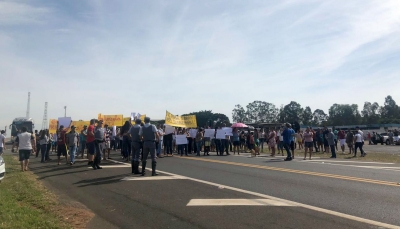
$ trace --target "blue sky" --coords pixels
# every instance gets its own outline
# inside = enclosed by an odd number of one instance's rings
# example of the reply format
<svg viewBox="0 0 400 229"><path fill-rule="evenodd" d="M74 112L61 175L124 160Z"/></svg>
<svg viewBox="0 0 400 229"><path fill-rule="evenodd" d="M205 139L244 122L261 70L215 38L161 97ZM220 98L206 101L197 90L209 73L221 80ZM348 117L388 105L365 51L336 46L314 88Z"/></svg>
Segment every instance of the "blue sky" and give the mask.
<svg viewBox="0 0 400 229"><path fill-rule="evenodd" d="M230 116L235 104L246 105L255 100L271 102L278 106L295 101L314 110L318 108L327 111L333 103L357 103L361 109L365 101L383 103L385 96L390 94L400 104L399 78L400 66L400 0L373 1L365 0L355 1L323 1L301 0L277 1L117 1L77 0L73 1L3 0L0 4L0 84L3 97L0 118L0 126L9 125L13 118L26 115L27 91L31 92L31 115L41 127L45 101L49 102L48 117L53 118L64 116L63 106L67 106L67 115L75 119L90 119L99 113L128 115L134 111L156 118L164 118L165 109L177 115L207 109Z"/></svg>

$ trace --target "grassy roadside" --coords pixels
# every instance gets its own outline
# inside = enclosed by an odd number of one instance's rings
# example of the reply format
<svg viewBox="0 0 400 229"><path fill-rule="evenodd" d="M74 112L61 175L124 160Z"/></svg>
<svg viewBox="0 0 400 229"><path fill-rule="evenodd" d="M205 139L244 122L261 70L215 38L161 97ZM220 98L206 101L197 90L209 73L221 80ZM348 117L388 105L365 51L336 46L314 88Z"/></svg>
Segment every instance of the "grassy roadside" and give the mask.
<svg viewBox="0 0 400 229"><path fill-rule="evenodd" d="M41 183L37 181L34 175L30 172L21 172L19 162L11 155L2 155L6 163L6 176L0 184L0 228L73 228L64 221L62 216L55 214L59 211L60 205L57 201L55 196L46 189Z"/></svg>

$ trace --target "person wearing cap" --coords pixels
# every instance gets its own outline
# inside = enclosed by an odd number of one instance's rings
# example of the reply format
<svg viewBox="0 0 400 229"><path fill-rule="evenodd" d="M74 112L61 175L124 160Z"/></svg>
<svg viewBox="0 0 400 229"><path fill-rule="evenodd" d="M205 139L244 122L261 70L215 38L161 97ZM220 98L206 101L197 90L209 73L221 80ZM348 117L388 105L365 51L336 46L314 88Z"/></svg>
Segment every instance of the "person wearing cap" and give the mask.
<svg viewBox="0 0 400 229"><path fill-rule="evenodd" d="M59 129L57 132L57 149L58 165L60 165L61 159L61 155L65 156L66 164L68 164L68 158L66 142L66 130L65 130L63 125L62 124L59 128Z"/></svg>
<svg viewBox="0 0 400 229"><path fill-rule="evenodd" d="M135 120L135 125L130 128L129 132L132 142L131 146L132 154L131 162L132 172L134 174L140 174L139 169L140 154L141 148L141 137L139 134L141 127L141 120L140 118Z"/></svg>
<svg viewBox="0 0 400 229"><path fill-rule="evenodd" d="M78 137L78 133L76 133L76 128L75 126L71 126L71 131L68 133L66 138L69 151L70 157L70 165L73 165L75 162L75 154L77 149Z"/></svg>
<svg viewBox="0 0 400 229"><path fill-rule="evenodd" d="M87 135L87 125L84 125L83 130L82 129L79 136L80 138L80 151L82 159L83 159L84 155L85 147L86 149ZM87 158L89 155L90 154L87 154Z"/></svg>
<svg viewBox="0 0 400 229"><path fill-rule="evenodd" d="M103 148L102 143L106 142L105 141L105 131L103 127L103 121L101 120L99 120L97 125L95 129L94 135L95 141L94 140L95 150L95 158L94 158L92 166L94 170L101 169L103 168L99 166L99 165L101 161L102 157Z"/></svg>
<svg viewBox="0 0 400 229"><path fill-rule="evenodd" d="M154 125L150 124L150 118L146 116L145 120L145 124L141 127L139 131L139 135L142 136L143 142L143 148L142 169L142 176L146 175L145 174L145 170L147 162L147 158L150 153L152 160L152 176L154 176L158 175L156 172L156 146L155 142L159 139L159 135L157 129Z"/></svg>

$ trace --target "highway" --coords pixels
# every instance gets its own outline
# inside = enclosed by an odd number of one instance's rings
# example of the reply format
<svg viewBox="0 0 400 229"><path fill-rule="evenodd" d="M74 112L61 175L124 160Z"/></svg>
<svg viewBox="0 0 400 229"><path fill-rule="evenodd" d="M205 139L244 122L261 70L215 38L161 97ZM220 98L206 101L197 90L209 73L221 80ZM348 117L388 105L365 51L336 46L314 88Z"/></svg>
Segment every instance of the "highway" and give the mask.
<svg viewBox="0 0 400 229"><path fill-rule="evenodd" d="M149 172L143 177L131 174L130 165L121 160L118 152L113 152L112 159L102 162L103 169L95 171L88 167L86 160L80 159L74 166L66 165L57 166L55 161L42 164L35 157L31 161L31 169L45 185L59 195L82 204L95 213L96 217L88 224L88 228L309 228L400 228L399 208L400 192L400 168L398 164L354 161L335 159L328 159L318 155L310 161L297 158L290 162L284 162L282 157L252 157L248 154L225 156L215 156L215 152L209 156L169 157L158 159L159 176L151 177Z"/></svg>

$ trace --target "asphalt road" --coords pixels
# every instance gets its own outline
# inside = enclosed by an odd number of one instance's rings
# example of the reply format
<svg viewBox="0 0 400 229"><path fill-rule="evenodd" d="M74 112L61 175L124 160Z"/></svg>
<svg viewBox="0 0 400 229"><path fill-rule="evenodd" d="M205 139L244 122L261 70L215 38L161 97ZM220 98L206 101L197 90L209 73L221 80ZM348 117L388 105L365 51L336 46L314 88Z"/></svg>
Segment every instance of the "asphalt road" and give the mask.
<svg viewBox="0 0 400 229"><path fill-rule="evenodd" d="M104 169L94 171L87 166L87 161L81 160L74 165L63 165L57 166L55 161L42 164L35 157L31 161L31 170L51 189L58 195L81 203L94 212L97 216L89 223L88 228L304 228L400 228L399 208L400 192L400 168L397 164L383 163L350 162L338 159L326 159L316 158L312 161L294 160L290 162L283 162L283 158L258 157L252 159L250 155L230 156L181 157L177 156L158 159L159 176L154 178L148 172L146 177L132 176L130 167L122 162L118 153L113 151L112 160L101 162Z"/></svg>

